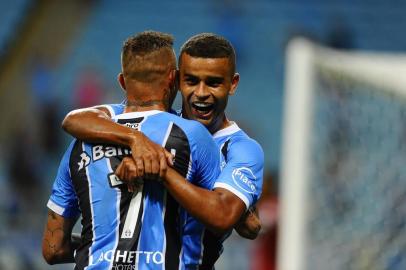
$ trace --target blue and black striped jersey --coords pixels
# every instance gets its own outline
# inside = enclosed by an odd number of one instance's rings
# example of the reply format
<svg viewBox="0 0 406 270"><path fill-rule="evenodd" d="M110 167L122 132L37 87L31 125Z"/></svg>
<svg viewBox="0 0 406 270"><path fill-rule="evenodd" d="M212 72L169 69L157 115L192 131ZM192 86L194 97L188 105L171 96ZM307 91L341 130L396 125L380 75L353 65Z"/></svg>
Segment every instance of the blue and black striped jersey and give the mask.
<svg viewBox="0 0 406 270"><path fill-rule="evenodd" d="M224 188L235 194L243 201L247 208L254 205L259 198L262 191L264 156L262 148L256 141L251 138L233 122L231 125L216 132L213 136L218 148L221 164L221 173L214 183L213 188ZM216 261L222 253L224 241L231 233L220 236L215 235L206 229L197 221L193 217L186 213L184 234L182 246L181 269L213 269ZM108 106L112 116L121 113L124 108L124 104L112 104ZM181 116L181 110L172 112ZM198 266L195 262L199 262Z"/></svg>
<svg viewBox="0 0 406 270"><path fill-rule="evenodd" d="M90 144L75 140L70 145L61 162L48 204L49 209L67 218L76 217L82 213L82 242L75 255L76 269L184 269L185 249L191 265L198 265L203 252L196 256L191 256L190 246L181 244L201 239L196 244L202 243L203 226L196 221L190 221L188 215L166 191L162 184L154 181L145 181L138 192L128 192L127 188L113 173L123 157L130 154L130 150L122 147L99 144ZM177 171L195 185L208 189L212 188L220 170L218 149L207 130L200 123L183 119L169 113L157 111L126 113L115 116L117 122L140 130L153 141L162 145L175 156L174 165Z"/></svg>

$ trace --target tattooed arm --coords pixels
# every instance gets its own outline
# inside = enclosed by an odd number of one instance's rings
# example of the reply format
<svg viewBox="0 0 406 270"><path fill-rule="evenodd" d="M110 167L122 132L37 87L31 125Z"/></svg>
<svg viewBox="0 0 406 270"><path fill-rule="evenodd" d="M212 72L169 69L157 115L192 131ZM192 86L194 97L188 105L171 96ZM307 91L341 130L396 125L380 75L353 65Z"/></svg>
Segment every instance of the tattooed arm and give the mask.
<svg viewBox="0 0 406 270"><path fill-rule="evenodd" d="M50 210L48 210L48 214L47 223L44 232L42 244L42 252L44 258L48 264L69 263L74 262L74 250L79 246L80 242L80 237L74 233L72 236L72 230L75 223L77 219L71 219L65 218L61 216Z"/></svg>

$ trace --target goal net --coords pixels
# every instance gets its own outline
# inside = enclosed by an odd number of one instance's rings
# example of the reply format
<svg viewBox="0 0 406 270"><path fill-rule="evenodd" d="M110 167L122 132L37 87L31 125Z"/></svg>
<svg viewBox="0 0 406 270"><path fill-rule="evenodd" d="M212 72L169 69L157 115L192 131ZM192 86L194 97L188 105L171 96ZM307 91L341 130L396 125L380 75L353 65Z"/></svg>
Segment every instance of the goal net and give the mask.
<svg viewBox="0 0 406 270"><path fill-rule="evenodd" d="M406 55L333 50L316 45L304 39L295 39L288 45L282 155L280 200L281 198L278 269L285 270L375 270L386 269L395 270L406 269Z"/></svg>

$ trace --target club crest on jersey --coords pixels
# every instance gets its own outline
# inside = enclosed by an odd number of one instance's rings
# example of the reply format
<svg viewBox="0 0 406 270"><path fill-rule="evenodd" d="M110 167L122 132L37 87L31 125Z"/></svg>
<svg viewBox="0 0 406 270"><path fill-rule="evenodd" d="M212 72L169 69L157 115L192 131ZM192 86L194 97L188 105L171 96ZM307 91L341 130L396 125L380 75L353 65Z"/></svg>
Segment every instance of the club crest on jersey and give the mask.
<svg viewBox="0 0 406 270"><path fill-rule="evenodd" d="M240 188L246 192L253 194L256 190L255 184L253 183L253 179L255 182L256 178L255 176L249 168L245 167L241 167L241 168L234 169L232 173L232 178L235 184Z"/></svg>
<svg viewBox="0 0 406 270"><path fill-rule="evenodd" d="M82 152L80 156L81 158L81 160L77 163L78 165L78 171L79 171L84 168L88 166L90 163L91 159L89 155L85 152Z"/></svg>

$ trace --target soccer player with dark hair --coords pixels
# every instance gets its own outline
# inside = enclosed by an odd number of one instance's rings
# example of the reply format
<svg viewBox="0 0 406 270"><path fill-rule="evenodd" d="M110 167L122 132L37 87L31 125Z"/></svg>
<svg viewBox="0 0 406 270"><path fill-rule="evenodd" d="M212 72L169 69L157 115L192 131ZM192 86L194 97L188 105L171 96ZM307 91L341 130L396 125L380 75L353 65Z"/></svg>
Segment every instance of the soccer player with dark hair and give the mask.
<svg viewBox="0 0 406 270"><path fill-rule="evenodd" d="M254 205L261 193L263 168L263 153L260 145L247 136L237 125L226 117L225 112L229 95L233 95L239 82L239 74L235 72L236 68L235 52L231 44L225 39L215 34L203 33L190 38L182 47L179 57L179 87L183 97L182 116L186 118L196 120L205 125L217 143L221 157L221 173L210 191L192 185L172 169L164 167L165 158L159 158L162 154L153 154L155 145L149 145L142 135L123 131L108 118L120 111L119 105L99 107L95 109L84 109L71 112L65 119L63 125L68 132L77 137L89 140L101 140L130 146L133 151L132 158L125 158L115 173L123 180L131 180L144 174L163 175L163 183L167 189L188 213L204 224L209 230L204 230L192 219L182 227L186 236L183 240L182 261L187 267L197 267L193 264L196 260L200 262L199 269L212 269L222 249L222 241L227 237L234 226L240 234L248 238L255 238L260 227L259 220L248 209ZM140 148L148 148L145 156ZM152 166L154 158L157 162ZM136 172L132 175L129 171Z"/></svg>
<svg viewBox="0 0 406 270"><path fill-rule="evenodd" d="M220 226L225 230L230 229L246 210L253 206L261 194L263 173L263 151L259 144L249 137L239 128L235 122L231 121L226 117L225 112L229 96L235 93L240 78L236 70L236 57L234 49L229 41L220 36L209 33L203 33L192 37L182 46L178 60L179 72L179 87L182 94L182 113L184 117L196 120L205 125L212 135L220 149L221 157L221 173L213 187L213 191L204 191L197 195L183 191L181 186L168 188L178 201L183 201L182 206L191 205L198 200L212 206L216 213L205 213L203 207L193 209L186 207L189 213L201 220L208 217L221 220ZM204 269L210 269L219 256L222 247L220 244L229 233L220 238L210 232L206 231L204 238L206 252L203 257L202 263ZM246 227L237 225L237 232L241 233ZM168 176L167 186L175 182L172 178ZM252 233L251 238L256 236L255 231L244 231ZM251 215L251 219L255 219L255 215ZM181 185L180 180L175 183Z"/></svg>
<svg viewBox="0 0 406 270"><path fill-rule="evenodd" d="M100 143L89 144L79 140L73 140L62 159L47 206L49 210L42 247L44 257L49 264L75 262L75 269L179 269L183 232L180 224L187 224L186 215L162 184L157 181L140 181L128 184L121 181L114 173L123 157L131 155L130 148ZM117 78L127 97L127 105L120 107L121 113L114 116L114 121L123 127L141 131L154 143L160 145L174 156L173 169L185 180L206 189L211 188L220 171L218 149L209 132L198 122L184 119L167 112L173 100L176 70L176 58L172 48L173 38L169 35L163 33L148 31L129 38L124 44L122 54L122 71ZM82 229L81 236L71 240L72 229L81 212L82 218Z"/></svg>

